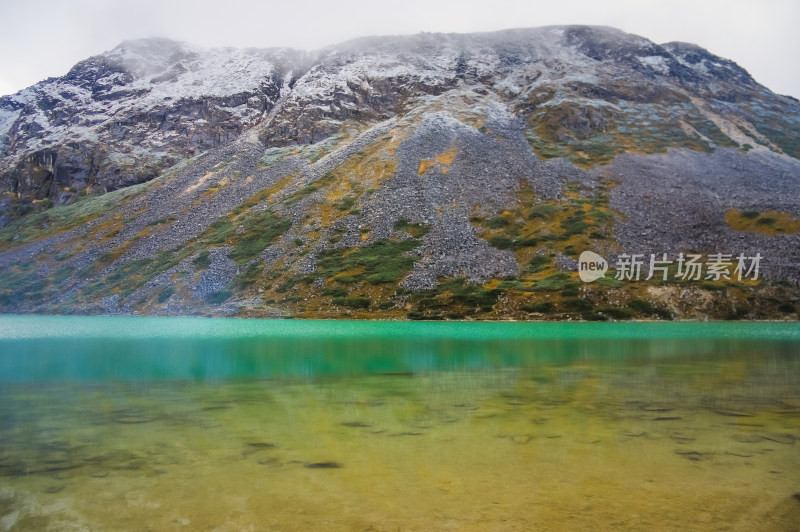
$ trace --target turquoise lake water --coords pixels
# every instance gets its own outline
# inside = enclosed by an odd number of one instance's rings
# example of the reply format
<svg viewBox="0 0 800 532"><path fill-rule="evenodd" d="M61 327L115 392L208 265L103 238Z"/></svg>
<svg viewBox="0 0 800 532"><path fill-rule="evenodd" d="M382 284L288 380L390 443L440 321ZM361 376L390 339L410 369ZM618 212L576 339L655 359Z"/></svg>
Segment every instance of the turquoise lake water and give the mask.
<svg viewBox="0 0 800 532"><path fill-rule="evenodd" d="M800 325L793 323L458 323L223 320L214 319L0 316L0 530L444 530L795 530L800 518Z"/></svg>

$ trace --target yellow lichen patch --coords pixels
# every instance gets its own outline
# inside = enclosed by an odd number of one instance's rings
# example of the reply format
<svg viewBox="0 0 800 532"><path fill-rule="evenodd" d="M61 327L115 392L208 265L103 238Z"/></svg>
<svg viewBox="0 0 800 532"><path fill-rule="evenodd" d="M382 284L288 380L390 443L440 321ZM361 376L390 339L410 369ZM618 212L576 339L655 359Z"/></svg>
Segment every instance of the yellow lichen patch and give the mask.
<svg viewBox="0 0 800 532"><path fill-rule="evenodd" d="M454 160L457 152L454 146L452 148L435 157L436 162L444 165L448 165L452 164L453 160Z"/></svg>
<svg viewBox="0 0 800 532"><path fill-rule="evenodd" d="M202 202L211 200L221 189L229 185L233 179L236 179L241 173L237 170L232 174L223 178L216 183L211 185L203 191L199 197L192 204L193 208L197 206ZM189 191L189 189L195 190L200 185L199 181L197 184L190 187L184 193Z"/></svg>
<svg viewBox="0 0 800 532"><path fill-rule="evenodd" d="M319 220L320 225L323 227L330 227L332 224L342 213L329 204L318 204L310 211L313 219Z"/></svg>
<svg viewBox="0 0 800 532"><path fill-rule="evenodd" d="M150 225L148 225L138 232L135 236L133 240L137 240L142 238L148 235L154 228L154 226Z"/></svg>
<svg viewBox="0 0 800 532"><path fill-rule="evenodd" d="M386 134L380 139L386 142L384 147L386 154L393 157L396 153L397 148L398 148L407 135L407 130L399 126L395 126Z"/></svg>
<svg viewBox="0 0 800 532"><path fill-rule="evenodd" d="M118 214L96 225L86 233L86 238L90 241L105 242L113 236L115 236L122 227L122 216Z"/></svg>
<svg viewBox="0 0 800 532"><path fill-rule="evenodd" d="M467 116L457 116L461 121L471 126L480 131L485 131L486 129L485 123L486 119L485 115L481 114L476 114L474 113Z"/></svg>
<svg viewBox="0 0 800 532"><path fill-rule="evenodd" d="M424 175L430 168L434 163L435 162L429 159L422 159L419 166L418 171L418 175Z"/></svg>
<svg viewBox="0 0 800 532"><path fill-rule="evenodd" d="M342 200L360 187L350 179L339 181L338 185L331 187L327 190L326 197L328 201L331 205Z"/></svg>
<svg viewBox="0 0 800 532"><path fill-rule="evenodd" d="M193 184L187 187L181 195L183 195L191 193L198 189L201 186L208 180L215 175L216 172L212 170L213 171L209 171L202 177Z"/></svg>
<svg viewBox="0 0 800 532"><path fill-rule="evenodd" d="M246 200L238 207L227 214L233 222L241 216L257 205L265 201L273 204L275 196L298 176L295 172L284 176L274 184L267 188L263 189Z"/></svg>
<svg viewBox="0 0 800 532"><path fill-rule="evenodd" d="M434 159L421 159L418 171L418 175L422 176L430 170L435 165L444 175L449 171L449 165L451 165L457 155L457 151L455 147L451 147L450 149L434 157Z"/></svg>
<svg viewBox="0 0 800 532"><path fill-rule="evenodd" d="M95 262L94 267L95 271L100 271L105 267L112 264L125 254L132 245L135 240L130 240L125 242L110 252L103 255Z"/></svg>
<svg viewBox="0 0 800 532"><path fill-rule="evenodd" d="M52 254L57 257L62 253L66 253L66 257L72 257L86 250L86 240L83 235L79 235L55 244L52 249Z"/></svg>
<svg viewBox="0 0 800 532"><path fill-rule="evenodd" d="M338 273L334 278L328 279L331 280L337 277L351 277L359 275L365 272L365 267L358 267Z"/></svg>
<svg viewBox="0 0 800 532"><path fill-rule="evenodd" d="M767 235L794 234L800 232L800 218L794 218L791 213L778 211L769 211L762 213L754 211L740 211L736 209L729 209L725 215L725 219L728 226L732 229L739 231L746 231L755 232Z"/></svg>
<svg viewBox="0 0 800 532"><path fill-rule="evenodd" d="M270 203L274 203L276 195L292 181L296 177L297 173L292 173L284 176L273 185L261 191L257 196L259 198L259 202L265 199Z"/></svg>
<svg viewBox="0 0 800 532"><path fill-rule="evenodd" d="M498 288L501 282L499 279L492 279L485 283L484 286L485 288L491 290Z"/></svg>
<svg viewBox="0 0 800 532"><path fill-rule="evenodd" d="M106 242L110 240L114 237L123 229L124 225L123 221L119 220L118 222L113 224L109 226L107 231L103 235L102 239L97 243L102 243ZM121 217L115 217L116 220Z"/></svg>
<svg viewBox="0 0 800 532"><path fill-rule="evenodd" d="M346 188L364 190L377 188L380 183L394 175L397 169L397 161L392 154L402 139L392 137L390 141L376 142L366 147L360 152L350 157L332 171L334 177L332 182L340 184L338 190L333 190L327 198L332 201L340 199L347 194ZM349 186L341 187L341 183L345 183Z"/></svg>

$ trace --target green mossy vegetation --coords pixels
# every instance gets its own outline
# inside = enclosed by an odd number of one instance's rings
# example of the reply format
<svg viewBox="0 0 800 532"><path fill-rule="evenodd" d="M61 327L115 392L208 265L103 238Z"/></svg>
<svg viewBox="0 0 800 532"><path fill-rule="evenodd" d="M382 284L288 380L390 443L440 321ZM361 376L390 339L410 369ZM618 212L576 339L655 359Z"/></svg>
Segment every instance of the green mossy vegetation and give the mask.
<svg viewBox="0 0 800 532"><path fill-rule="evenodd" d="M6 312L15 310L23 302L31 302L36 303L44 299L44 296L48 294L52 288L51 284L48 280L37 275L35 266L30 263L22 263L12 268L0 273L0 306Z"/></svg>
<svg viewBox="0 0 800 532"><path fill-rule="evenodd" d="M231 282L231 286L239 290L243 290L256 283L259 279L264 270L262 261L258 261L249 265L246 269L235 276Z"/></svg>
<svg viewBox="0 0 800 532"><path fill-rule="evenodd" d="M539 302L523 304L521 309L527 312L548 314L554 311L555 307L554 303L547 301L539 301Z"/></svg>
<svg viewBox="0 0 800 532"><path fill-rule="evenodd" d="M404 231L414 238L421 238L427 234L430 229L429 225L420 223L414 224L405 219L401 219L394 223L394 229L400 231Z"/></svg>
<svg viewBox="0 0 800 532"><path fill-rule="evenodd" d="M237 224L236 239L233 249L229 256L238 264L243 264L255 258L291 227L291 221L274 215L270 210L258 212L250 212L241 217Z"/></svg>
<svg viewBox="0 0 800 532"><path fill-rule="evenodd" d="M580 286L579 282L573 280L569 273L561 272L549 276L535 283L533 289L536 291L563 291L569 288L576 288Z"/></svg>
<svg viewBox="0 0 800 532"><path fill-rule="evenodd" d="M527 115L526 136L535 153L544 158L564 158L579 166L587 168L610 163L617 154L631 151L643 153L665 153L668 148L682 147L705 152L713 151L713 146L705 141L703 137L719 147L738 147L737 143L725 134L696 108L687 102L679 102L669 98L662 102L653 101L648 103L628 101L624 107L590 105L580 98L563 100L557 104L545 106L534 106ZM690 125L699 134L687 133L680 122Z"/></svg>
<svg viewBox="0 0 800 532"><path fill-rule="evenodd" d="M529 220L533 220L539 218L546 219L550 218L558 212L559 212L559 208L554 205L550 204L539 204L531 207L528 217Z"/></svg>
<svg viewBox="0 0 800 532"><path fill-rule="evenodd" d="M336 175L335 171L331 171L312 183L304 186L289 196L284 200L284 204L288 207L293 206L301 200L322 189L334 182Z"/></svg>
<svg viewBox="0 0 800 532"><path fill-rule="evenodd" d="M731 228L738 231L747 231L756 232L772 236L780 234L797 234L800 230L800 219L794 217L793 213L773 210L762 213L758 211L748 210L740 212L736 209L729 209L726 213L725 218L727 225Z"/></svg>
<svg viewBox="0 0 800 532"><path fill-rule="evenodd" d="M160 292L157 299L159 303L165 303L174 293L174 287L170 285L164 289Z"/></svg>
<svg viewBox="0 0 800 532"><path fill-rule="evenodd" d="M332 304L357 309L365 309L369 308L371 304L371 300L367 298L361 297L334 297L332 300Z"/></svg>
<svg viewBox="0 0 800 532"><path fill-rule="evenodd" d="M208 250L203 250L192 260L192 264L193 264L196 270L200 271L208 268L211 264L210 253Z"/></svg>
<svg viewBox="0 0 800 532"><path fill-rule="evenodd" d="M640 299L633 299L627 302L627 306L641 316L646 317L654 317L667 320L673 319L672 312L665 308L653 304L647 301Z"/></svg>
<svg viewBox="0 0 800 532"><path fill-rule="evenodd" d="M53 207L41 212L29 215L14 221L0 231L0 251L4 251L42 238L67 232L111 212L145 190L153 181L98 195L81 199L69 205Z"/></svg>
<svg viewBox="0 0 800 532"><path fill-rule="evenodd" d="M232 296L232 292L229 290L223 290L217 291L211 293L206 296L205 301L210 304L215 305L221 304L228 300Z"/></svg>
<svg viewBox="0 0 800 532"><path fill-rule="evenodd" d="M333 287L322 289L322 296L331 296L336 298L340 298L347 297L348 291L338 286L333 286Z"/></svg>
<svg viewBox="0 0 800 532"><path fill-rule="evenodd" d="M800 160L800 135L795 134L800 128L800 120L795 116L790 113L784 114L780 114L773 109L767 110L757 108L756 112L759 116L759 120L756 120L753 124L759 133L765 137L786 154ZM764 143L747 131L744 132L759 144L764 145Z"/></svg>
<svg viewBox="0 0 800 532"><path fill-rule="evenodd" d="M499 296L503 293L503 289L490 289L478 283L469 283L466 279L460 277L441 280L436 288L410 293L410 299L415 309L408 313L407 318L417 320L461 319L466 316L474 316L491 312Z"/></svg>
<svg viewBox="0 0 800 532"><path fill-rule="evenodd" d="M335 205L336 208L341 211L347 211L351 210L357 199L351 196L347 196L337 203Z"/></svg>
<svg viewBox="0 0 800 532"><path fill-rule="evenodd" d="M504 217L500 216L495 216L486 221L486 226L491 229L498 229L506 227L511 223Z"/></svg>
<svg viewBox="0 0 800 532"><path fill-rule="evenodd" d="M355 282L363 280L374 285L385 283L396 283L402 280L409 272L415 261L419 259L418 255L408 253L417 248L421 244L418 240L412 238L401 241L383 240L359 248L339 249L332 249L322 252L318 257L318 269L323 276L339 282Z"/></svg>

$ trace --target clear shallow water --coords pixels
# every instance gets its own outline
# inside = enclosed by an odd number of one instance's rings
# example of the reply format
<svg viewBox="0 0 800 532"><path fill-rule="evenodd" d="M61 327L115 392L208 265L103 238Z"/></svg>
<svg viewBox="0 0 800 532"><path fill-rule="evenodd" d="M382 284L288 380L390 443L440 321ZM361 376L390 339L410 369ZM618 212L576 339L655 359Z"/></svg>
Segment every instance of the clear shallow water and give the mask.
<svg viewBox="0 0 800 532"><path fill-rule="evenodd" d="M800 327L795 324L712 323L528 324L391 323L0 316L0 530L337 530L577 530L796 530L800 517L800 380Z"/></svg>

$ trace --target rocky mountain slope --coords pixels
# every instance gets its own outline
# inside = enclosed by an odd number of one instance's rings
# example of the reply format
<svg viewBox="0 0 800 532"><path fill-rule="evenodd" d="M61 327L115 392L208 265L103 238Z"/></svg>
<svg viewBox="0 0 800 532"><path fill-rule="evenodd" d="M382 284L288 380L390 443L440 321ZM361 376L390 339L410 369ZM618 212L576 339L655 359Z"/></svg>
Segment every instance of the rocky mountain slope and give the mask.
<svg viewBox="0 0 800 532"><path fill-rule="evenodd" d="M0 311L9 312L112 313L455 319L797 318L800 237L800 102L768 91L736 64L686 43L657 44L610 28L566 26L463 35L442 34L360 39L309 54L288 50L206 50L165 40L132 41L78 64L68 74L0 99L0 216ZM607 258L612 271L594 284L579 281L576 260L585 249ZM698 279L686 277L677 258L697 254L706 268ZM642 278L622 278L625 256L643 255ZM670 266L645 282L651 253ZM760 254L759 274L735 269ZM712 275L714 254L723 254L723 275Z"/></svg>

